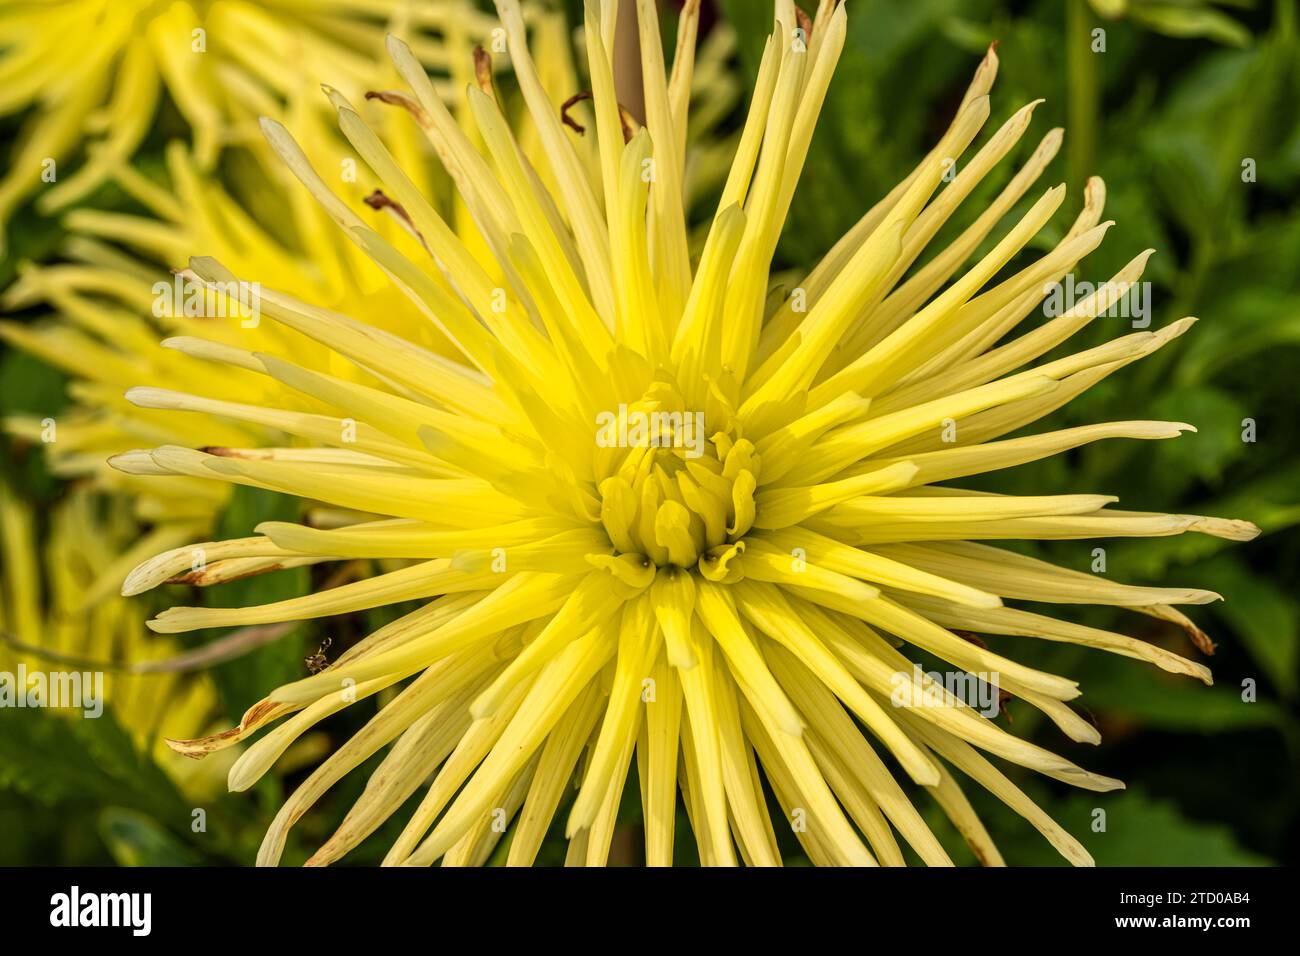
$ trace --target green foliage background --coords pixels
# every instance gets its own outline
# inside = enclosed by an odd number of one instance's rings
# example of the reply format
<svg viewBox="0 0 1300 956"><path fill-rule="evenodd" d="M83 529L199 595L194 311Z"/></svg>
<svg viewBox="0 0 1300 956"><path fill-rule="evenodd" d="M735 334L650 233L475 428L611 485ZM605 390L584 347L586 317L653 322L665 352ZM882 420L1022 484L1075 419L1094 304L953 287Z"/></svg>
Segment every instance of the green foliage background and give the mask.
<svg viewBox="0 0 1300 956"><path fill-rule="evenodd" d="M1012 493L1104 492L1121 496L1121 507L1250 518L1266 530L1248 546L1199 537L1106 542L1109 575L1135 583L1178 583L1221 591L1229 601L1193 612L1219 643L1213 689L1136 662L1074 647L1003 638L1011 656L1081 681L1082 703L1103 731L1101 748L1073 744L1014 702L1012 728L1088 767L1130 781L1130 790L1110 795L1083 794L1011 768L1011 776L1086 845L1101 865L1264 865L1300 857L1300 540L1291 529L1300 516L1300 429L1295 398L1300 342L1300 42L1294 0L1211 5L1190 0L852 0L848 40L778 254L778 268L800 275L917 161L946 125L975 66L991 40L1000 42L991 129L1032 98L1046 98L1016 155L1022 156L1053 125L1066 127L1066 145L1040 183L1068 182L1072 198L1038 243L1052 245L1076 214L1084 177L1101 174L1109 187L1105 218L1118 222L1101 249L1084 262L1078 278L1102 281L1145 247L1158 249L1144 277L1153 281L1154 328L1191 314L1202 321L1175 344L1106 381L1056 415L1052 427L1135 417L1193 422L1200 431L1173 442L1110 443L987 477L986 487ZM224 797L209 809L209 832L193 834L186 800L110 719L70 722L0 711L0 865L51 863L185 864L249 863L268 820L305 770L263 780L252 794ZM323 625L305 625L281 641L219 669L217 683L231 720L271 687L299 673L302 657L321 641ZM0 353L1 409L56 413L64 399L63 378L24 354ZM972 787L969 794L1011 864L1059 864L1056 854L1027 824ZM300 863L335 827L366 779L355 772L293 829L285 863ZM63 492L33 449L4 446L3 472L41 512ZM771 13L767 0L719 0L740 38L740 68L751 81ZM1078 621L1118 629L1196 657L1177 630L1137 616L1065 608ZM305 570L232 585L215 597L222 603L288 597L311 586ZM231 535L297 506L267 493L240 491L223 523ZM35 260L53 254L58 227L27 211L11 226L10 247ZM634 780L627 788L614 858L635 862L639 811ZM1095 542L1060 542L1036 551L1067 567L1087 569ZM411 806L348 858L349 863L376 863ZM1003 183L986 182L948 228L961 229ZM325 725L335 744L357 730L365 715L343 713ZM1122 319L1102 320L1069 349L1123 334ZM930 820L960 862L973 862L939 813ZM541 863L563 862L558 826L543 849ZM329 623L361 634L384 620ZM678 856L694 858L682 817ZM1245 418L1257 422L1257 441L1240 440ZM0 262L0 287L10 282L17 261ZM1105 30L1105 53L1091 52L1095 29ZM1106 832L1091 830L1097 807L1106 810ZM1242 702L1245 680L1256 682L1258 701ZM1257 182L1241 180L1245 159L1254 160ZM192 603L179 588L159 603ZM789 863L803 862L795 842L787 840Z"/></svg>

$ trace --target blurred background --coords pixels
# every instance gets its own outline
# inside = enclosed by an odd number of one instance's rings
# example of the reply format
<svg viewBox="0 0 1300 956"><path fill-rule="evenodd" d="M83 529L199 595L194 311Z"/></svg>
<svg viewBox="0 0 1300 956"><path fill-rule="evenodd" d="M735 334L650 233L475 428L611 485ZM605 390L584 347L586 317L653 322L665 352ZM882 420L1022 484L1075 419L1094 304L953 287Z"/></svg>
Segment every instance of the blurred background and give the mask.
<svg viewBox="0 0 1300 956"><path fill-rule="evenodd" d="M1105 796L1075 791L1013 768L1003 768L1104 865L1267 865L1300 859L1300 536L1300 423L1295 396L1300 350L1300 29L1294 0L1039 0L852 0L848 38L775 264L796 281L869 207L910 170L946 127L981 56L997 40L1001 67L993 93L992 128L1029 100L1044 98L1017 158L1054 125L1066 128L1065 143L1041 183L1067 182L1071 199L1037 242L1050 248L1076 214L1086 177L1103 176L1109 190L1104 216L1118 223L1077 277L1101 282L1149 246L1153 329L1190 314L1202 319L1183 339L1095 387L1035 430L1117 419L1152 418L1191 422L1199 431L1168 442L1105 443L987 477L982 487L1010 493L1109 492L1124 508L1228 516L1255 521L1265 534L1245 546L1203 536L1107 542L1058 542L1027 549L1067 567L1089 570L1097 544L1106 546L1108 575L1127 582L1187 585L1221 591L1229 600L1192 611L1219 646L1207 660L1175 628L1137 616L1069 607L1070 619L1152 640L1213 667L1213 688L1130 660L1071 646L1025 641L1014 657L1081 682L1083 709L1103 732L1101 747L1073 744L1012 700L1010 729L1099 772L1127 780L1128 790ZM158 746L163 711L188 705L226 727L273 686L303 674L304 660L328 638L337 651L402 610L382 612L313 623L202 674L111 675L110 708L99 720L72 719L47 711L0 712L0 865L49 864L247 865L274 811L320 756L361 726L360 707L334 717L248 795L224 794L224 767L194 764ZM302 594L314 581L307 568L227 584L214 594L164 587L124 612L85 594L136 533L115 502L52 474L39 443L5 434L0 459L5 641L0 643L0 671L32 657L19 626L65 635L77 654L122 659L125 649L159 639L143 631L143 617L169 604L263 602ZM22 350L0 351L0 415L57 419L69 401L67 376ZM705 31L733 31L736 92L746 100L772 13L760 0L706 0ZM1057 865L1061 859L1030 827L977 787L968 792L1010 864ZM61 224L27 207L11 220L0 289L10 286L23 260L46 262L61 256ZM291 832L285 862L299 862L336 827L366 779L354 772ZM240 487L222 513L218 537L245 535L261 520L297 518L296 505L274 494ZM638 787L627 786L613 859L639 862ZM137 162L147 173L183 126L165 101ZM406 807L345 862L376 864L412 808ZM1002 183L991 176L945 228L952 235L968 224ZM1098 320L1072 346L1090 346L1128 330L1119 318ZM929 821L959 863L974 862L939 813ZM131 200L108 185L89 201L102 209L130 208ZM166 659L215 636L203 631L180 645L144 655ZM538 862L562 863L565 849L557 831ZM673 3L664 3L665 48L673 48ZM580 23L581 2L550 4ZM695 857L681 824L677 859ZM40 316L22 308L5 317L20 324ZM0 119L6 143L22 118ZM742 118L739 105L720 124L724 133ZM73 639L84 631L99 641L90 651ZM706 217L713 201L701 195L694 213ZM1106 811L1105 832L1093 830L1097 807ZM790 840L788 864L806 862Z"/></svg>

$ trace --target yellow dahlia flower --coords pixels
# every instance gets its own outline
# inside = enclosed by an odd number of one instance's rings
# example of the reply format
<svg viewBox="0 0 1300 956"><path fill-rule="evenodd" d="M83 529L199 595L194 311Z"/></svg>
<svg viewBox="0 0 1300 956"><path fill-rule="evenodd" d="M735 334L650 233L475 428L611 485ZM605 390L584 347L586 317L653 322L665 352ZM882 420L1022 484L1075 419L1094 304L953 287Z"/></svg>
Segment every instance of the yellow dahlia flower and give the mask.
<svg viewBox="0 0 1300 956"><path fill-rule="evenodd" d="M0 485L0 666L19 692L31 689L40 674L49 687L50 673L82 674L83 705L80 710L54 709L49 712L96 719L108 710L131 739L190 793L209 797L219 790L223 767L206 768L178 758L159 736L203 732L215 723L220 709L212 680L201 674L115 672L104 668L109 663L129 661L137 667L182 653L176 641L148 634L143 625L146 614L139 601L123 600L114 593L123 575L141 552L147 553L158 544L147 537L124 551L136 529L125 514L101 507L103 503L85 489L73 490L51 510L48 531L38 534L33 515L4 482ZM15 675L27 674L26 687Z"/></svg>
<svg viewBox="0 0 1300 956"><path fill-rule="evenodd" d="M331 93L344 133L409 217L428 257L407 258L332 193L277 123L265 124L271 142L321 205L459 351L454 361L360 320L264 287L263 317L354 368L352 378L307 367L296 348L272 354L226 345L193 351L224 369L290 386L312 410L230 406L144 386L127 398L150 409L202 407L240 421L269 416L311 447L205 451L174 444L115 457L123 472L234 482L319 500L358 515L330 529L272 521L246 539L205 543L211 579L305 563L381 557L394 570L308 596L252 608L171 608L149 623L159 633L316 618L411 600L421 605L347 649L324 671L271 691L228 733L172 745L200 757L265 730L232 767L231 789L248 789L299 735L326 717L386 690L391 700L290 795L265 836L258 863L278 862L290 827L342 777L387 747L359 800L310 863L341 859L418 791L421 801L386 857L393 864L531 863L556 814L562 817L570 864L604 864L629 764L636 757L649 865L672 863L679 790L704 864L780 864L775 831L789 826L815 864L902 864L901 839L928 865L951 862L912 800L933 798L985 864L1002 860L959 785L956 770L1019 812L1074 864L1091 862L1083 847L1036 806L989 757L1094 791L1123 786L1008 732L919 668L915 650L987 679L1045 715L1072 741L1097 742L1097 730L1070 707L1079 686L1001 653L1028 637L1101 648L1208 681L1207 669L1145 642L1004 605L1004 600L1120 606L1195 629L1177 607L1218 598L1190 587L1137 587L1051 565L983 541L1204 533L1243 540L1257 531L1245 522L1118 510L1101 494L994 495L947 484L1108 438L1171 439L1190 426L1156 421L1116 422L1006 438L1109 375L1176 338L1191 319L1035 365L1140 276L1147 253L1066 314L1016 334L1022 320L1103 238L1101 183L1093 180L1072 228L1041 257L1027 249L1065 199L1063 187L1048 188L984 255L967 262L1043 171L1061 136L1051 131L986 210L946 248L927 250L936 231L1027 130L1034 103L1018 110L967 157L987 117L997 60L990 50L939 145L783 301L769 296L769 265L845 35L846 9L825 0L811 24L780 0L747 120L701 255L689 252L681 192L695 6L668 70L652 0L637 2L647 123L639 130L621 119L609 61L616 3L587 3L586 36L600 174L593 185L529 54L519 0L497 0L512 66L543 147L552 186L525 159L495 97L476 86L467 94L483 150L450 118L408 46L389 41L415 120L436 147L494 258L501 284L475 259L343 96ZM133 594L166 580L188 561L189 548L153 557L127 576ZM184 276L211 289L245 276L198 257ZM1009 638L989 649L967 632ZM767 786L786 819L768 815Z"/></svg>
<svg viewBox="0 0 1300 956"><path fill-rule="evenodd" d="M48 213L80 200L111 176L116 165L129 160L153 127L163 92L192 129L196 159L209 169L222 148L256 140L256 116L269 112L279 115L282 104L303 98L306 77L330 76L349 94L370 88L387 30L411 36L412 47L428 66L446 67L448 59L440 36L484 38L495 23L463 0L421 3L404 0L0 0L0 115L27 114L0 187L0 252L3 247L3 227L18 205L46 184L39 206ZM60 164L80 154L84 157L72 175L63 175Z"/></svg>

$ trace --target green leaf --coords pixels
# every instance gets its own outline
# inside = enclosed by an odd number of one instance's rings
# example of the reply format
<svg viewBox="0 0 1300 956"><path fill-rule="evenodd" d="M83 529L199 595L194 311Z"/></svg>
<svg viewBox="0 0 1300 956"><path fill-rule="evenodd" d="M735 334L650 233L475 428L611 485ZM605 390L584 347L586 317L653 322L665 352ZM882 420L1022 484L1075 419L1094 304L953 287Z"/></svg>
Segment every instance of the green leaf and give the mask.
<svg viewBox="0 0 1300 956"><path fill-rule="evenodd" d="M1220 477L1229 464L1242 456L1248 446L1242 439L1242 421L1249 413L1238 397L1218 389L1202 386L1175 389L1162 394L1152 405L1152 418L1188 422L1198 428L1196 433L1184 435L1177 440L1155 443L1153 456L1156 467L1175 473L1214 481Z"/></svg>
<svg viewBox="0 0 1300 956"><path fill-rule="evenodd" d="M1104 659L1090 658L1072 670L1071 676L1078 680L1083 694L1077 703L1095 713L1141 725L1145 729L1212 733L1279 725L1285 716L1277 704L1267 700L1243 701L1240 688L1225 686L1206 687L1198 681L1127 661L1113 662Z"/></svg>
<svg viewBox="0 0 1300 956"><path fill-rule="evenodd" d="M0 729L0 787L10 787L41 803L113 803L146 812L155 817L188 821L188 806L170 779L148 756L138 750L108 709L96 719L39 709L7 711Z"/></svg>
<svg viewBox="0 0 1300 956"><path fill-rule="evenodd" d="M1216 614L1226 620L1265 674L1289 697L1295 695L1300 677L1300 610L1276 584L1251 570L1235 557L1223 555L1201 569L1209 586L1227 596L1228 600L1214 607Z"/></svg>
<svg viewBox="0 0 1300 956"><path fill-rule="evenodd" d="M1249 287L1216 303L1215 320L1205 323L1205 329L1197 327L1197 335L1191 337L1179 362L1177 377L1180 384L1199 384L1233 365L1278 346L1300 346L1300 296L1283 294L1275 289ZM1300 246L1289 251L1300 255Z"/></svg>
<svg viewBox="0 0 1300 956"><path fill-rule="evenodd" d="M1165 35L1180 38L1206 38L1226 45L1242 47L1250 43L1251 35L1248 29L1226 15L1210 8L1150 3L1142 3L1133 5L1129 12L1134 21Z"/></svg>
<svg viewBox="0 0 1300 956"><path fill-rule="evenodd" d="M1136 787L1117 794L1074 794L1063 800L1050 802L1044 809L1089 850L1098 866L1188 866L1205 867L1268 866L1272 861L1241 847L1227 827L1186 818L1174 803L1156 798ZM1017 841L1015 848L1003 847L1009 861L1019 865L1049 865L1061 862L1052 847L1040 838L1035 841ZM1095 832L1093 828L1104 821L1104 832ZM1096 813L1104 810L1104 819Z"/></svg>
<svg viewBox="0 0 1300 956"><path fill-rule="evenodd" d="M193 852L153 819L137 811L119 807L109 807L100 812L99 825L101 837L118 865L133 867L168 867L201 865L203 859Z"/></svg>

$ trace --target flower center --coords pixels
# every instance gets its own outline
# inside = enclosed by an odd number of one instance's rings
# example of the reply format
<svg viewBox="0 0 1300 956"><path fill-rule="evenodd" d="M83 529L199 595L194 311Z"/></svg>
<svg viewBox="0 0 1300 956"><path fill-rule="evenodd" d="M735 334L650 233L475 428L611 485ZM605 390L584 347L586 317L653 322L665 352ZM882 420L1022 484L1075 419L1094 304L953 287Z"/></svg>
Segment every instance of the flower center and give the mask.
<svg viewBox="0 0 1300 956"><path fill-rule="evenodd" d="M705 412L689 410L678 400L644 400L598 417L597 444L607 451L608 476L600 483L602 523L618 553L642 555L657 566L697 567L712 580L724 580L728 559L743 550L742 538L752 527L755 515L754 493L761 462L752 442L740 437L734 423L711 431Z"/></svg>

